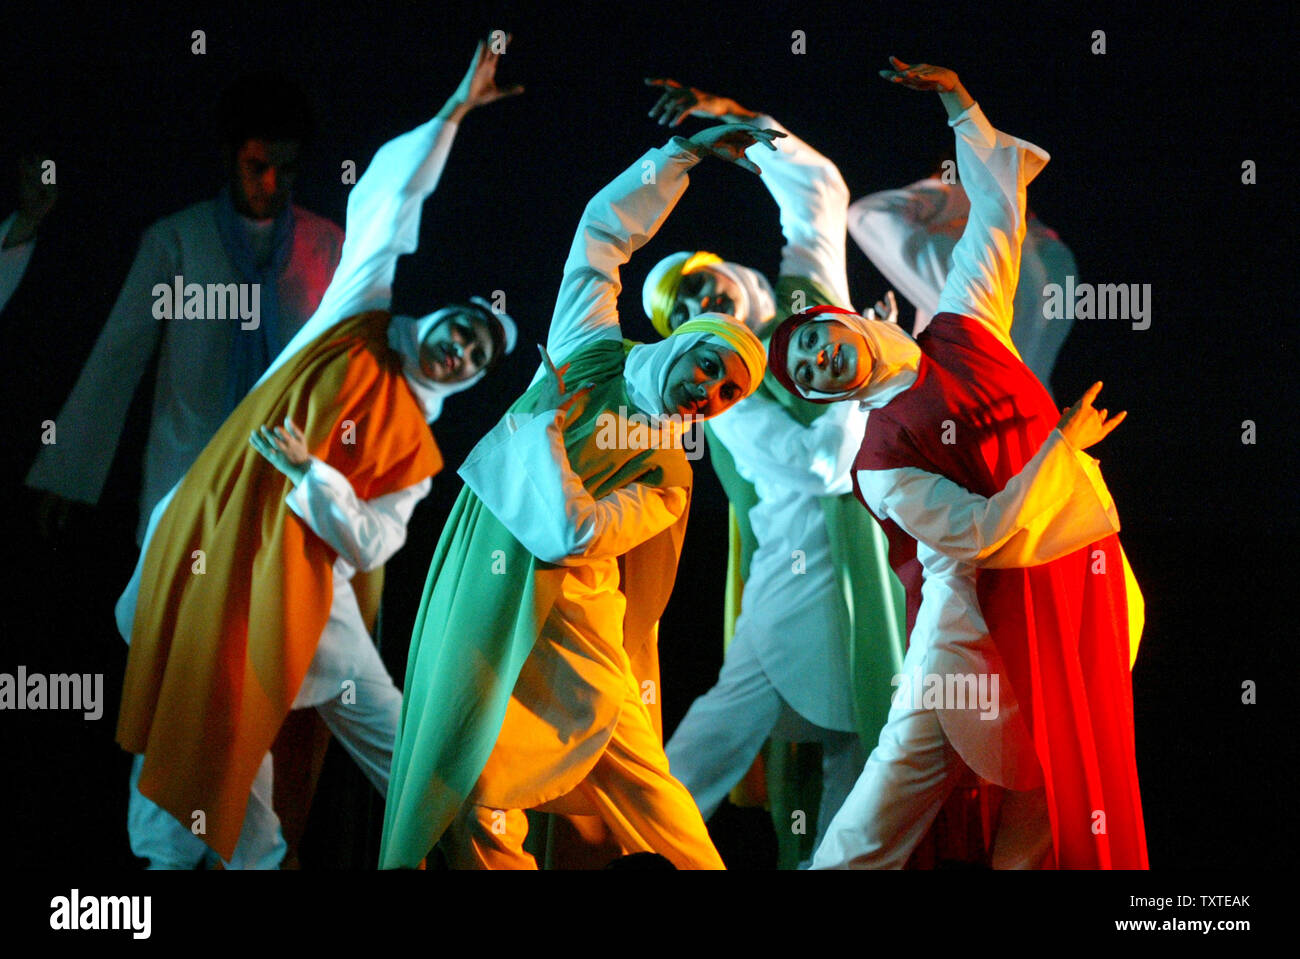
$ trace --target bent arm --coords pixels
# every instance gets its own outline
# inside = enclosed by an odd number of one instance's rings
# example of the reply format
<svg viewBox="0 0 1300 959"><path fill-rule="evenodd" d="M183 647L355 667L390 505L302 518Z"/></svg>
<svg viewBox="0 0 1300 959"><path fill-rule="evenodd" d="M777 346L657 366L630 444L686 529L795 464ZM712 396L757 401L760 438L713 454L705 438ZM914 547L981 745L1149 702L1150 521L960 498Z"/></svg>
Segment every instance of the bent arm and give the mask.
<svg viewBox="0 0 1300 959"><path fill-rule="evenodd" d="M687 140L677 136L662 148L651 150L593 197L585 208L566 263L547 342L547 350L558 365L575 351L601 339L621 339L616 300L621 289L619 270L635 252L656 234L689 185L688 172L700 159Z"/></svg>
<svg viewBox="0 0 1300 959"><path fill-rule="evenodd" d="M858 471L857 479L864 498L875 513L895 520L910 535L946 556L983 568L1018 568L1048 563L1120 530L1116 508L1094 459L1072 448L1058 429L1053 431L1035 456L994 496L987 498L972 493L944 477L914 468Z"/></svg>
<svg viewBox="0 0 1300 959"><path fill-rule="evenodd" d="M948 121L956 135L956 154L960 179L970 202L970 215L960 240L953 251L951 268L935 312L952 312L977 319L1014 352L1009 332L1012 323L1021 252L1025 230L1026 188L1051 158L1037 146L994 129L977 104L972 103Z"/></svg>
<svg viewBox="0 0 1300 959"><path fill-rule="evenodd" d="M762 116L753 121L758 126L783 132L786 136L776 141L776 153L758 143L746 150L747 156L761 167L761 179L779 207L784 242L779 275L808 277L836 298L836 306L850 307L846 267L846 223L849 193L840 172L833 162L798 138L769 116Z"/></svg>
<svg viewBox="0 0 1300 959"><path fill-rule="evenodd" d="M314 456L308 470L286 498L287 506L356 570L367 572L378 568L400 549L405 542L410 516L416 505L431 489L431 481L427 478L407 488L369 500L361 500L344 474Z"/></svg>
<svg viewBox="0 0 1300 959"><path fill-rule="evenodd" d="M600 559L619 556L672 526L685 512L689 501L685 488L633 483L597 500L589 493L571 467L556 418L550 411L536 414L507 414L470 454L458 473L501 523L538 559L549 564L573 566Z"/></svg>

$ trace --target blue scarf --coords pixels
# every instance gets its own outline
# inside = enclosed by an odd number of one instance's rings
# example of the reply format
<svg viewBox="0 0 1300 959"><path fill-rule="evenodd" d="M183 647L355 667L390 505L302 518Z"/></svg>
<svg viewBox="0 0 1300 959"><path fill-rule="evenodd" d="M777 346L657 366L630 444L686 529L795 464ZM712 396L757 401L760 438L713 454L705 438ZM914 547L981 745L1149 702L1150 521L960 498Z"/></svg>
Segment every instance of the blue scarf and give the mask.
<svg viewBox="0 0 1300 959"><path fill-rule="evenodd" d="M225 409L227 415L237 406L285 345L280 326L278 294L278 280L288 263L292 250L295 223L291 203L286 202L285 208L275 220L272 235L272 255L264 268L259 268L244 225L233 203L229 185L218 194L215 209L216 224L225 251L243 281L258 284L260 289L259 325L254 329L235 328L229 357Z"/></svg>

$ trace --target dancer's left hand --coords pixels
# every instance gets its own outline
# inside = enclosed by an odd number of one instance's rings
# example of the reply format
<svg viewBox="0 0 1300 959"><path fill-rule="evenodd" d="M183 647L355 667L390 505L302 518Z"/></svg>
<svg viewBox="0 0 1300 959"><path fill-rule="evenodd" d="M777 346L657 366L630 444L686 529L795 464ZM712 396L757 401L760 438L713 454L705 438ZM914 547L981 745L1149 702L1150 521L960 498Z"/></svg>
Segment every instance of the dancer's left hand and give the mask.
<svg viewBox="0 0 1300 959"><path fill-rule="evenodd" d="M520 84L504 87L499 86L494 78L500 56L488 41L479 41L469 67L455 92L447 102L439 116L458 122L471 110L524 92L524 87ZM513 35L506 34L503 42L507 47Z"/></svg>

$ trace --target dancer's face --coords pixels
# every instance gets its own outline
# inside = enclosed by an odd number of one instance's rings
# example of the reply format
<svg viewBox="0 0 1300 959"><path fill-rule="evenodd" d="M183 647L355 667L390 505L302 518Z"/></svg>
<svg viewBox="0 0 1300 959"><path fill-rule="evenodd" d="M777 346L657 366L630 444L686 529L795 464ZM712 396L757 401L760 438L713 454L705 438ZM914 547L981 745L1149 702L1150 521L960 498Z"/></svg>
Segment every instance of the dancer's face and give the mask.
<svg viewBox="0 0 1300 959"><path fill-rule="evenodd" d="M493 344L489 328L481 318L465 313L456 313L445 318L434 326L425 336L420 345L420 367L425 376L437 383L457 383L470 379L492 362Z"/></svg>
<svg viewBox="0 0 1300 959"><path fill-rule="evenodd" d="M232 196L237 210L245 216L257 219L268 219L279 215L290 199L297 172L300 144L295 141L270 141L250 138L231 157Z"/></svg>
<svg viewBox="0 0 1300 959"><path fill-rule="evenodd" d="M870 372L871 360L865 339L858 333L835 321L815 321L802 325L791 338L787 353L787 371L794 382L801 387L824 393L850 393L862 385Z"/></svg>
<svg viewBox="0 0 1300 959"><path fill-rule="evenodd" d="M720 414L748 394L750 385L749 373L740 357L735 351L705 339L676 359L669 372L663 398L665 409L683 416L693 416L704 419Z"/></svg>
<svg viewBox="0 0 1300 959"><path fill-rule="evenodd" d="M669 317L670 328L674 330L682 324L702 313L711 312L733 315L741 296L736 284L726 277L705 267L681 277L674 308Z"/></svg>

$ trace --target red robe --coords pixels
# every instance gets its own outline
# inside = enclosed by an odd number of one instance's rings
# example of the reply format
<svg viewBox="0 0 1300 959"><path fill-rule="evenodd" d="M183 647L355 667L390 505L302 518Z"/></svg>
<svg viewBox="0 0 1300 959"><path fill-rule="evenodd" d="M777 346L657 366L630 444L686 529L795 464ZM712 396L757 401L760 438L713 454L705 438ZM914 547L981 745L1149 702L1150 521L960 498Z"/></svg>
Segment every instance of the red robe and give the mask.
<svg viewBox="0 0 1300 959"><path fill-rule="evenodd" d="M999 681L1009 683L1019 704L1042 770L1057 863L1064 868L1146 868L1148 864L1135 758L1126 592L1123 576L1091 573L1103 551L1106 570L1124 570L1118 537L1112 534L1055 561L1027 568L977 570L976 586L980 607L1005 669ZM974 319L941 312L917 341L923 355L915 384L872 414L854 468L855 490L866 505L856 480L858 470L918 469L943 476L978 496L992 497L1035 456L1060 417L1047 391L1019 359ZM909 635L921 602L922 571L915 540L890 518L877 516L890 542L890 563L907 591ZM946 421L954 421L962 443L944 443Z"/></svg>

